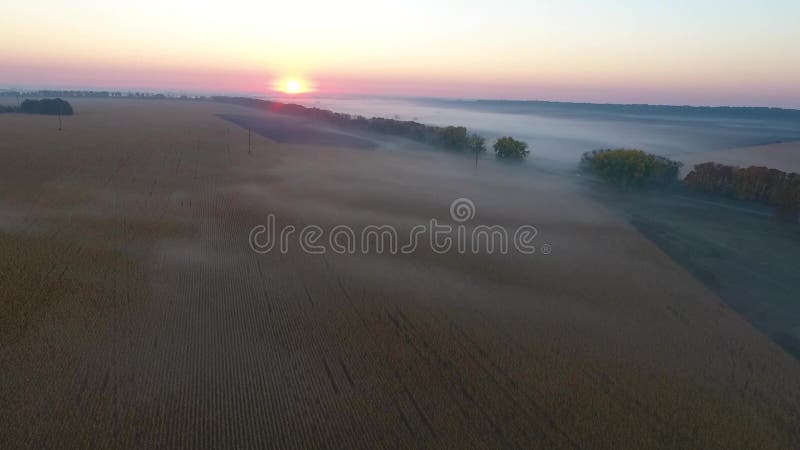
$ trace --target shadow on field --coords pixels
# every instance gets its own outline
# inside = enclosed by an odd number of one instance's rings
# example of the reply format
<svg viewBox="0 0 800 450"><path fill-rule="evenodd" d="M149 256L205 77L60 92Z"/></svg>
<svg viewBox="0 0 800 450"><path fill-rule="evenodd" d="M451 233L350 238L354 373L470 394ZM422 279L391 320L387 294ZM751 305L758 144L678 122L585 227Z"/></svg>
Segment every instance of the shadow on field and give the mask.
<svg viewBox="0 0 800 450"><path fill-rule="evenodd" d="M377 148L377 143L367 139L337 132L325 130L315 123L300 119L272 114L266 114L257 116L232 114L219 114L220 117L237 125L251 130L278 143L316 145L362 149L368 150Z"/></svg>
<svg viewBox="0 0 800 450"><path fill-rule="evenodd" d="M621 192L617 190L593 185L591 191L593 197L623 214L632 225L749 321L795 357L800 358L800 306L797 302L797 288L800 284L800 264L797 260L800 249L800 226L774 220L771 208L734 201L688 196L679 191L667 193Z"/></svg>

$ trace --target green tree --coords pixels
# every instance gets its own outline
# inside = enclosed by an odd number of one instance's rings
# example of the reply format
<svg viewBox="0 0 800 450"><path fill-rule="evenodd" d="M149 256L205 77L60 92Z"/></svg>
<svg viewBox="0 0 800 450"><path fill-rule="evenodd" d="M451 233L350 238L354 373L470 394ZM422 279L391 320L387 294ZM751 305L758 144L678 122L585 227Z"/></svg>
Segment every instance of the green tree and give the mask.
<svg viewBox="0 0 800 450"><path fill-rule="evenodd" d="M777 187L772 200L777 206L775 213L777 218L781 220L793 223L798 222L798 215L800 212L800 174L791 173L786 174L780 186Z"/></svg>
<svg viewBox="0 0 800 450"><path fill-rule="evenodd" d="M35 114L58 115L73 115L73 109L69 103L59 98L53 99L46 98L39 100L33 100L27 99L23 101L20 107L20 112Z"/></svg>
<svg viewBox="0 0 800 450"><path fill-rule="evenodd" d="M516 140L511 137L505 136L507 137L502 137L496 141L493 147L496 155L499 159L518 160L522 160L526 158L530 152L529 152L527 143Z"/></svg>
<svg viewBox="0 0 800 450"><path fill-rule="evenodd" d="M681 163L659 156L646 153L640 150L630 149L616 149L614 150L601 150L585 153L582 159L581 166L583 170L587 170L597 174L604 180L623 186L630 187L654 186L659 185L665 186L674 183L677 179Z"/></svg>
<svg viewBox="0 0 800 450"><path fill-rule="evenodd" d="M477 168L478 161L480 154L485 153L487 149L484 137L477 134L472 133L467 136L467 148L475 154L475 163Z"/></svg>
<svg viewBox="0 0 800 450"><path fill-rule="evenodd" d="M439 145L445 148L460 150L467 147L467 130L465 127L457 126L448 126L439 129L437 138Z"/></svg>

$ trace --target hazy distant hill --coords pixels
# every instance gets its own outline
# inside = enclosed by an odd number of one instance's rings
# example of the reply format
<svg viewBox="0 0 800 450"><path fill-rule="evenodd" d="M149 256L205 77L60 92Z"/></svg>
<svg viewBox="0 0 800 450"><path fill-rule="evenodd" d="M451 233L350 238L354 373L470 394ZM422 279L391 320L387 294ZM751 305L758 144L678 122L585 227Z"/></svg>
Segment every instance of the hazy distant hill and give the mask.
<svg viewBox="0 0 800 450"><path fill-rule="evenodd" d="M633 116L640 118L647 116L663 118L671 116L682 119L693 118L721 118L755 120L773 120L800 121L800 110L792 109L757 107L708 107L632 104L611 104L534 101L499 100L462 100L440 99L425 99L420 102L441 107L450 107L488 111L513 114L538 114L572 116L610 115Z"/></svg>

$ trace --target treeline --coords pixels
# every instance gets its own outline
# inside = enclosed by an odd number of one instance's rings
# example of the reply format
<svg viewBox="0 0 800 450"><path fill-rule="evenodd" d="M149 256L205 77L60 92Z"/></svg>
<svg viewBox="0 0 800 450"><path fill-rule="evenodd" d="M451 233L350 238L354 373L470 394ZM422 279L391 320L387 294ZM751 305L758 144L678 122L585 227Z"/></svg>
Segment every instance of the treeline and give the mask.
<svg viewBox="0 0 800 450"><path fill-rule="evenodd" d="M230 103L309 119L334 126L401 137L440 148L462 152L482 153L487 150L484 137L477 134L468 132L467 128L460 126L447 126L443 127L423 124L418 122L376 117L369 118L317 108L242 97L210 97L214 101ZM527 144L507 137L497 141L494 146L496 157L503 159L523 159L528 155Z"/></svg>
<svg viewBox="0 0 800 450"><path fill-rule="evenodd" d="M49 99L33 100L27 99L23 101L19 108L19 112L34 114L57 115L73 115L73 109L69 102L66 101L59 98Z"/></svg>
<svg viewBox="0 0 800 450"><path fill-rule="evenodd" d="M1 90L0 96L5 97L49 97L72 98L126 98L149 99L164 99L168 98L185 99L200 99L203 97L182 95L178 96L170 96L160 93L135 92L115 91L90 91L68 90L43 90L29 91Z"/></svg>
<svg viewBox="0 0 800 450"><path fill-rule="evenodd" d="M47 98L45 99L35 100L27 99L22 102L20 106L4 106L0 105L0 113L16 113L16 112L32 114L57 115L73 115L74 111L69 102L59 98L52 99Z"/></svg>
<svg viewBox="0 0 800 450"><path fill-rule="evenodd" d="M679 184L679 171L683 164L663 157L646 153L640 150L618 149L614 150L597 150L584 153L581 160L581 170L593 173L611 183L627 187L683 186L692 192L760 203L777 207L777 214L780 219L796 222L800 209L800 174L784 172L776 169L754 166L743 168L710 162L695 165L693 170Z"/></svg>
<svg viewBox="0 0 800 450"><path fill-rule="evenodd" d="M685 177L685 184L691 191L777 206L780 215L796 219L800 204L800 174L783 172L781 170L758 166L743 168L711 162L695 165L693 170Z"/></svg>
<svg viewBox="0 0 800 450"><path fill-rule="evenodd" d="M667 158L647 153L643 151L634 149L602 149L584 153L581 159L581 169L596 174L606 181L622 186L631 187L664 186L676 182L682 164Z"/></svg>

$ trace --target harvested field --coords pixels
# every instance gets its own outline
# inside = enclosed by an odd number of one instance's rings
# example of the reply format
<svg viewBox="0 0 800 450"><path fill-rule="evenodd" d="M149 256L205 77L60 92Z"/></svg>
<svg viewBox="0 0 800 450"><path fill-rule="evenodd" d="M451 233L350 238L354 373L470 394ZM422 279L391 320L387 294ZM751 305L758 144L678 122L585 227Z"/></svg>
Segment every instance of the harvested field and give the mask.
<svg viewBox="0 0 800 450"><path fill-rule="evenodd" d="M730 308L637 231L564 178L515 167L452 157L441 153L338 148L337 142L277 142L254 133L248 153L248 132L221 117L252 117L260 123L263 113L233 105L184 101L77 99L61 133L51 117L0 115L0 312L0 368L0 448L84 447L467 448L795 448L800 445L800 364ZM535 225L553 253L529 255L441 254L422 248L411 254L308 255L295 246L288 252L254 253L247 240L251 229L274 214L279 225L364 226L390 224L405 232L433 218L447 222L452 200L469 197L478 208L473 224Z"/></svg>

